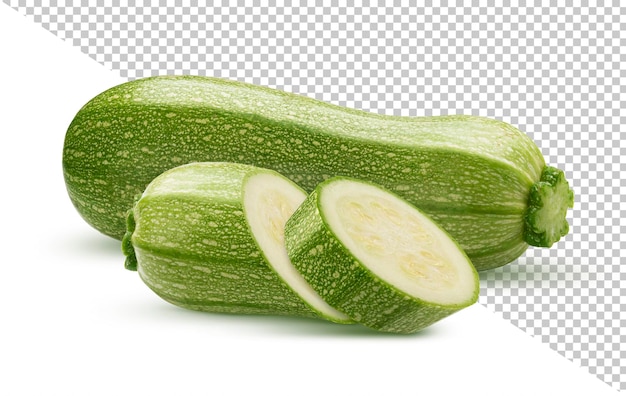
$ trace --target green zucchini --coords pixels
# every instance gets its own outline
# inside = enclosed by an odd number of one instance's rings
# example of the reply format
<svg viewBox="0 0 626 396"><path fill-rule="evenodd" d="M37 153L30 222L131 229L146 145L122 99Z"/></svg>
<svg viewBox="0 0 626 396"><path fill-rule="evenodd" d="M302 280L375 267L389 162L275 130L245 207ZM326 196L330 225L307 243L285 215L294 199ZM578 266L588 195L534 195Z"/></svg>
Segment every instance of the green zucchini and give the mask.
<svg viewBox="0 0 626 396"><path fill-rule="evenodd" d="M477 301L479 290L478 275L468 257L450 236L428 217L397 196L373 184L341 177L334 177L320 184L288 220L285 227L285 242L290 260L311 286L329 304L361 324L380 331L403 333L413 333Z"/></svg>
<svg viewBox="0 0 626 396"><path fill-rule="evenodd" d="M333 309L319 297L289 262L283 239L284 223L307 196L302 189L276 172L247 165L231 163L192 163L171 169L156 177L148 186L129 213L127 224L128 229L122 244L126 259L126 268L137 271L145 284L166 301L189 309L216 312L288 315L320 317L337 322L350 322L345 315Z"/></svg>
<svg viewBox="0 0 626 396"><path fill-rule="evenodd" d="M87 222L105 234L121 239L125 231L125 214L132 205L134 196L142 192L150 181L166 170L190 162L215 161L245 163L278 171L309 192L319 183L332 176L348 176L382 185L418 207L443 226L460 244L479 270L502 266L517 258L531 245L549 247L568 232L567 209L573 205L573 195L561 170L546 165L540 150L528 136L507 123L487 118L462 115L423 117L404 117L374 114L332 105L302 96L240 82L198 76L164 76L136 80L111 88L89 101L76 115L67 131L63 151L63 169L68 193L75 207Z"/></svg>

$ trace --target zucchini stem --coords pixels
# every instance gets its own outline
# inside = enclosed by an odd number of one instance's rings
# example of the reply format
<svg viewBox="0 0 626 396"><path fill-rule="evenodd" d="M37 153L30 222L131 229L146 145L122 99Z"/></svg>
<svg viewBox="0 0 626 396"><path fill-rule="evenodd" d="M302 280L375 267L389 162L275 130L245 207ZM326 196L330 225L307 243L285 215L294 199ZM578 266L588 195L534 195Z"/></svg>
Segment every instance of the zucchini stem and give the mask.
<svg viewBox="0 0 626 396"><path fill-rule="evenodd" d="M573 207L574 199L574 193L570 188L562 170L550 166L544 166L540 180L531 187L525 221L524 240L530 245L538 247L550 247L569 232L569 225L566 219L567 209Z"/></svg>
<svg viewBox="0 0 626 396"><path fill-rule="evenodd" d="M133 233L135 229L135 221L133 211L129 210L127 217L126 224L127 229L123 237L122 242L122 251L126 257L124 266L128 270L133 271L137 271L137 260L135 251L131 240Z"/></svg>

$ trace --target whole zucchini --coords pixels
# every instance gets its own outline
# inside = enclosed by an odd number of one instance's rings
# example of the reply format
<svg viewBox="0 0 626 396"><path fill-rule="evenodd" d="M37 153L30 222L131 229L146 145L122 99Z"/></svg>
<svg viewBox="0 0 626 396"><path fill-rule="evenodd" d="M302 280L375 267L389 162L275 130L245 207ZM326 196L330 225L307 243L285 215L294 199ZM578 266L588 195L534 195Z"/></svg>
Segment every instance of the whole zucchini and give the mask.
<svg viewBox="0 0 626 396"><path fill-rule="evenodd" d="M332 176L347 176L376 183L399 195L429 215L457 240L479 270L505 265L521 255L529 245L549 247L568 232L567 209L573 205L573 195L561 171L546 165L540 150L528 136L507 123L482 117L460 115L427 117L407 117L380 115L336 106L302 96L240 82L198 76L164 76L136 80L114 87L93 98L78 112L67 131L63 154L63 170L69 196L82 217L99 231L118 239L124 235L126 213L133 203L133 197L142 192L149 182L165 170L190 162L221 161L244 163L275 170L288 177L309 192L319 183Z"/></svg>

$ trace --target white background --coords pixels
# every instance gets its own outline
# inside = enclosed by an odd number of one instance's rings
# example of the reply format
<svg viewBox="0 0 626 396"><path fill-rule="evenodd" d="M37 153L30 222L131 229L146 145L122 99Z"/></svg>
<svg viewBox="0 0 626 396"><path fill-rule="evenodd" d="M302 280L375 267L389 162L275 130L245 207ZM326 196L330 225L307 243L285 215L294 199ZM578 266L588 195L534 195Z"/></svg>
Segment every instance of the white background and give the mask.
<svg viewBox="0 0 626 396"><path fill-rule="evenodd" d="M314 320L210 314L181 310L162 301L141 282L136 273L124 270L120 244L90 228L76 213L65 191L61 167L64 132L81 105L102 91L124 80L10 8L0 3L0 162L3 187L0 193L3 232L0 285L0 395L128 395L265 394L279 395L338 394L365 395L478 394L482 395L563 394L606 395L618 392L490 311L479 303L413 336L381 335L357 326L342 326Z"/></svg>

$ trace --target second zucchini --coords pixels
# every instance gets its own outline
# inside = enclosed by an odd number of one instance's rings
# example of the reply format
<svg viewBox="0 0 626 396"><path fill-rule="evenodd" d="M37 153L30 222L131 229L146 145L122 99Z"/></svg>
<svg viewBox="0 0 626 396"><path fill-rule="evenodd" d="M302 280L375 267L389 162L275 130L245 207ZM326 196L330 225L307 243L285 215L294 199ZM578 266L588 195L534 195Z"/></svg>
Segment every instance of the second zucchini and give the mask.
<svg viewBox="0 0 626 396"><path fill-rule="evenodd" d="M349 318L326 304L291 265L283 241L284 222L307 196L298 186L274 171L236 163L194 163L170 169L152 181L136 203L128 218L128 229L123 241L123 250L127 257L126 268L138 271L141 278L155 293L170 303L194 310L231 313L271 314L320 317L337 322L349 322Z"/></svg>

